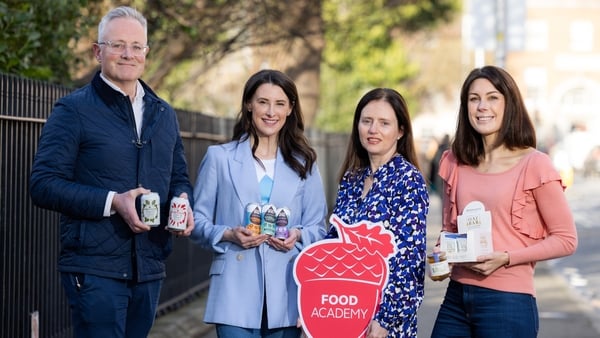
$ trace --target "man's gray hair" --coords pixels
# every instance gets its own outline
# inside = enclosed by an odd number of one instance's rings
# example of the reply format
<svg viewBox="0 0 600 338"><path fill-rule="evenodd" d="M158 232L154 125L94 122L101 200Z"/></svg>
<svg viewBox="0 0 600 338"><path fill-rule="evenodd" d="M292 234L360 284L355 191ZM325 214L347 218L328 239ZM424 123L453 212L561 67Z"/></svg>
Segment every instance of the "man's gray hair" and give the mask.
<svg viewBox="0 0 600 338"><path fill-rule="evenodd" d="M133 8L125 6L120 6L109 11L101 20L98 26L98 41L102 41L104 38L104 31L106 26L111 20L119 18L131 18L137 20L143 26L145 35L147 36L147 20L140 12Z"/></svg>

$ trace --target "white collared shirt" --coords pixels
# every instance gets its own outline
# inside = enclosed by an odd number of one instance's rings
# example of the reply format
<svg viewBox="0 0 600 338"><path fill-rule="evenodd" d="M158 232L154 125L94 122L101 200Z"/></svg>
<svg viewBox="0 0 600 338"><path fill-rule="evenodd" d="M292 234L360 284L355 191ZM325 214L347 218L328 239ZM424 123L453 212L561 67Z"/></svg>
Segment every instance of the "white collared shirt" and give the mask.
<svg viewBox="0 0 600 338"><path fill-rule="evenodd" d="M132 101L132 106L134 114L135 119L136 129L138 136L141 136L141 130L143 118L144 108L144 103L143 99L145 92L142 85L141 85L140 81L136 81L137 86L136 89L136 94ZM124 92L116 85L109 80L100 72L100 77L112 88L118 91L126 96L128 95Z"/></svg>

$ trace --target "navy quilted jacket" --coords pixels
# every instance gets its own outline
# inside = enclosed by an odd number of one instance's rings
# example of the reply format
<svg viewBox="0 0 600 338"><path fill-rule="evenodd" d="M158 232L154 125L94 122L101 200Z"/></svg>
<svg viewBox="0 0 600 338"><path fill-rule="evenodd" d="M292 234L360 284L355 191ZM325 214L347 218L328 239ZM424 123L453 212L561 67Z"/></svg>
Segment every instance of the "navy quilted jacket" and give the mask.
<svg viewBox="0 0 600 338"><path fill-rule="evenodd" d="M61 212L61 251L59 261L59 271L86 273L112 278L148 281L165 277L165 260L173 247L170 233L163 229L167 219L168 203L172 196L185 192L192 198L192 189L189 179L179 127L174 110L143 83L145 94L144 99L145 109L141 137L137 137L132 107L128 97L116 91L106 84L97 73L91 83L58 100L42 132L30 179L30 195L37 206ZM161 225L146 233L134 234L120 216L102 217L108 191L124 192L139 186L152 190L160 195L161 209ZM134 279L134 266L137 266L137 275Z"/></svg>

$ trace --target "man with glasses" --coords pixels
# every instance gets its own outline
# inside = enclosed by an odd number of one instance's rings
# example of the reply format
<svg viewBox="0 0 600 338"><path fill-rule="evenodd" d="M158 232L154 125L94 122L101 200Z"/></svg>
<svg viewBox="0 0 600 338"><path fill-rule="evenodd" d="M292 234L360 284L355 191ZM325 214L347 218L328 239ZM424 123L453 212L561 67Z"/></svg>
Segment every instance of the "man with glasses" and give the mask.
<svg viewBox="0 0 600 338"><path fill-rule="evenodd" d="M35 205L60 212L62 246L58 266L71 309L75 337L146 337L153 323L162 283L165 276L165 261L172 248L172 235L165 227L171 197L193 197L176 115L173 109L153 92L140 78L144 70L147 52L147 20L137 11L129 7L117 7L101 19L98 29L98 41L93 46L94 55L100 64L100 70L89 84L58 100L42 132L30 179L30 193ZM151 192L158 193L159 225L143 223L140 218L140 196ZM188 208L187 228L177 235L189 236L194 224L192 213Z"/></svg>

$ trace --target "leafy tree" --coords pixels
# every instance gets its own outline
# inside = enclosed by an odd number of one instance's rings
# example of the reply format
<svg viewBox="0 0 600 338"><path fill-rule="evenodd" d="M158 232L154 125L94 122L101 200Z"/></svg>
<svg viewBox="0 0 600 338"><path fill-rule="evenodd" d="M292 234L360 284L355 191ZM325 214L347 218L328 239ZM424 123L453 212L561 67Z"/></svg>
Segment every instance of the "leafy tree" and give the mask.
<svg viewBox="0 0 600 338"><path fill-rule="evenodd" d="M280 69L290 75L298 85L308 125L319 108L317 126L332 131L348 131L355 102L367 90L376 86L392 87L400 91L412 105L416 101L412 82L419 70L404 47L401 35L434 27L437 23L449 20L458 7L459 0L302 0L293 2L276 0L220 0L208 1L186 0L132 0L128 4L143 12L148 18L150 51L149 60L144 79L176 107L191 110L202 110L204 102L213 102L207 110L214 113L236 109L243 84L248 74L265 65ZM119 5L122 1L80 0L39 0L28 2L9 0L0 3L0 71L69 84L71 73L77 83L85 83L98 67L89 54L91 44L96 38L96 24L109 7ZM214 70L220 67L226 69L239 68L239 79L215 78ZM243 59L249 49L251 54ZM232 62L231 55L238 55Z"/></svg>
<svg viewBox="0 0 600 338"><path fill-rule="evenodd" d="M145 2L144 12L148 17L151 35L151 54L145 78L162 95L175 105L197 110L211 102L208 109L214 112L235 113L244 82L249 74L265 65L282 70L296 80L300 90L307 98L303 100L304 112L315 112L318 102L320 53L322 37L320 0L305 0L291 3L277 0L231 0L205 1L156 0ZM227 68L228 76L222 76L217 83L214 78L215 68ZM231 80L233 69L239 69L239 77ZM238 55L238 64L228 59L233 55Z"/></svg>
<svg viewBox="0 0 600 338"><path fill-rule="evenodd" d="M151 82L160 83L171 70L182 62L192 61L203 63L207 69L218 63L225 57L249 47L258 49L274 44L280 44L301 37L322 35L320 27L305 27L307 16L319 15L320 1L306 0L292 3L275 0L227 0L209 1L183 0L151 0L145 2L144 12L148 18L152 45L162 62L153 73ZM317 8L316 13L310 8Z"/></svg>
<svg viewBox="0 0 600 338"><path fill-rule="evenodd" d="M332 131L348 131L351 127L354 110L358 99L367 91L375 87L390 87L399 91L407 100L411 112L416 110L416 101L411 86L411 81L419 72L417 64L409 60L408 52L404 49L400 35L404 32L410 33L433 27L440 22L448 21L460 6L458 0L376 0L372 1L350 0L325 0L323 10L326 41L321 69L321 82L320 111L317 117L317 124L324 129Z"/></svg>
<svg viewBox="0 0 600 338"><path fill-rule="evenodd" d="M90 2L86 0L39 0L26 2L10 0L0 2L0 67L1 72L22 75L31 78L47 80L66 84L71 82L69 74L70 65L79 62L73 50L76 42L81 38L82 28L98 20L89 10L84 10L85 15L80 11Z"/></svg>

